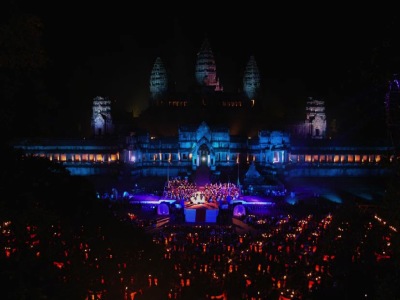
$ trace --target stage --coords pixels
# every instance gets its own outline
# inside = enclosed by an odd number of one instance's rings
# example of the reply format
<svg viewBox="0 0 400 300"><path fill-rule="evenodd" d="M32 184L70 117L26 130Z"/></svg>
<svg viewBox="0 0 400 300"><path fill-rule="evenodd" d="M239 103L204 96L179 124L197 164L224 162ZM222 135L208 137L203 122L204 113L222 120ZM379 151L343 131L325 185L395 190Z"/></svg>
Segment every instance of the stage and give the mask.
<svg viewBox="0 0 400 300"><path fill-rule="evenodd" d="M143 210L154 210L158 216L167 216L182 209L186 223L216 223L220 210L231 211L232 215L238 217L248 214L263 214L267 215L271 214L275 203L273 199L269 197L251 196L242 196L227 202L223 202L219 203L215 202L209 203L205 202L201 203L190 201L183 202L175 199L167 199L159 196L142 194L140 195L134 195L130 200L130 204L135 205L140 205Z"/></svg>
<svg viewBox="0 0 400 300"><path fill-rule="evenodd" d="M201 204L189 204L185 205L184 210L185 222L192 223L216 223L219 212L219 206L215 203L205 203Z"/></svg>

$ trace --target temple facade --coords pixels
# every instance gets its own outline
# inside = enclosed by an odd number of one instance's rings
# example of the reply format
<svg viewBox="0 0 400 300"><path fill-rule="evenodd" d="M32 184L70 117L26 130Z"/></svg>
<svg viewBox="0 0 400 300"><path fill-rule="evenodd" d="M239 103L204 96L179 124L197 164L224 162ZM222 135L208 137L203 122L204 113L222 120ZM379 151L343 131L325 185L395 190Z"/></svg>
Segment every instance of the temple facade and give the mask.
<svg viewBox="0 0 400 300"><path fill-rule="evenodd" d="M223 169L241 169L246 172L251 164L255 165L258 171L265 176L277 174L290 177L313 176L377 176L386 175L391 171L390 164L395 160L393 147L384 145L371 147L351 146L340 146L332 144L327 140L318 144L293 144L289 134L279 131L260 131L257 137L243 137L230 135L229 128L213 127L204 122L196 126L182 126L174 137L155 137L147 133L130 135L125 137L115 138L72 140L21 140L14 144L15 148L22 150L26 155L43 157L62 163L73 175L103 175L107 174L137 176L176 176L180 174L190 174L194 172L201 166L206 166L213 172L217 174Z"/></svg>
<svg viewBox="0 0 400 300"><path fill-rule="evenodd" d="M310 97L305 105L304 121L286 130L276 130L261 127L254 135L234 135L230 126L203 120L189 124L180 124L173 135L166 136L154 134L143 127L124 132L114 132L118 121L113 118L111 101L106 97L97 96L93 100L91 123L92 127L92 137L83 139L22 139L14 142L13 147L24 151L25 155L43 157L62 163L73 175L98 175L109 174L133 176L164 176L194 173L200 166L204 166L217 175L223 170L236 169L244 175L251 166L263 176L278 174L284 176L380 176L392 171L391 164L397 159L396 144L362 145L343 144L327 136L327 120L324 101ZM228 110L218 110L219 119L229 110L255 107L261 84L259 71L254 56L251 56L243 73L243 88L241 92L230 97L223 96L224 90L219 81L217 73L216 62L207 38L197 54L194 76L198 85L197 94L180 99L170 98L167 72L160 57L156 58L150 77L149 85L150 95L149 99L151 107L176 108L196 106L193 99L200 100L200 107L222 107ZM397 78L390 82L385 101L389 127L398 133L398 114L399 86ZM197 109L183 112L200 115L203 110ZM161 120L158 126L167 126Z"/></svg>
<svg viewBox="0 0 400 300"><path fill-rule="evenodd" d="M293 128L292 133L296 136L304 138L319 139L325 139L327 136L327 122L325 112L325 105L324 101L314 99L311 97L309 97L306 106L306 119L302 123L294 125Z"/></svg>

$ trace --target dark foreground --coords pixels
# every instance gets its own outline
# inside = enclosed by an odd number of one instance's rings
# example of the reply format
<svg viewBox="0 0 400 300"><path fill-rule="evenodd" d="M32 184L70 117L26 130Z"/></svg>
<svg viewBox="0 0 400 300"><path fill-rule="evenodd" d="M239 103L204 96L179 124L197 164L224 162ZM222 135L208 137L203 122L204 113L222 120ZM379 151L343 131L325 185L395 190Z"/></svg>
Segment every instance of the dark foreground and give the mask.
<svg viewBox="0 0 400 300"><path fill-rule="evenodd" d="M0 274L4 299L367 299L398 299L400 295L396 248L398 237L397 229L380 215L380 206L373 202L369 205L359 205L359 198L350 198L356 194L339 192L340 199L355 200L338 202L328 200L329 193L295 193L296 200L293 205L281 199L276 211L265 214L248 214L238 219L233 218L230 210L214 224L187 224L178 218L179 210L175 211L159 225L160 218L151 207L133 207L127 202L95 198L95 191L84 179L71 177L57 169L49 174L47 164L34 162L25 172L12 166L3 179L3 190L13 191L13 201L2 201Z"/></svg>

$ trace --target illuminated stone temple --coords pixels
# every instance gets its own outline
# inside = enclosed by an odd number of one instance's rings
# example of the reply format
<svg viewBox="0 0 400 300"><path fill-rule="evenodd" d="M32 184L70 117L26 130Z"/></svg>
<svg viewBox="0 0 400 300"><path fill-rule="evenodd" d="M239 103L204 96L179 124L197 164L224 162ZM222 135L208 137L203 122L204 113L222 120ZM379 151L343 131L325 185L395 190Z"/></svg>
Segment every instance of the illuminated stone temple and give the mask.
<svg viewBox="0 0 400 300"><path fill-rule="evenodd" d="M242 87L237 93L225 92L219 80L215 58L207 38L198 52L193 75L197 86L192 92L179 96L169 91L167 71L160 57L156 58L149 79L149 109L136 119L132 118L132 123L129 129L118 125L118 121L113 115L111 101L106 97L94 97L93 102L91 122L92 126L92 136L81 139L38 139L32 140L24 139L14 142L14 147L22 150L28 155L40 156L63 163L73 175L99 175L114 174L130 176L163 176L190 175L202 166L207 167L216 177L224 170L243 170L242 175L252 166L263 176L278 175L291 177L312 176L378 176L388 174L388 167L395 157L394 145L389 143L357 145L350 143L336 143L328 134L328 119L324 101L310 97L304 104L304 119L295 125L289 125L285 128L267 128L266 118L260 102L261 77L254 55L250 57L243 71ZM398 101L398 85L393 80L386 98L386 104L392 123L396 122L393 101ZM252 131L237 134L237 121L241 119L241 114L248 116L241 124L255 126ZM169 126L172 134L166 135L154 133Z"/></svg>
<svg viewBox="0 0 400 300"><path fill-rule="evenodd" d="M243 89L246 96L250 101L256 98L261 84L259 71L254 56L251 56L246 66L245 73L243 79Z"/></svg>
<svg viewBox="0 0 400 300"><path fill-rule="evenodd" d="M200 50L197 54L197 59L195 69L195 76L197 83L200 87L210 88L215 91L223 91L223 87L220 85L219 80L217 76L217 72L215 58L209 43L208 39L205 39Z"/></svg>
<svg viewBox="0 0 400 300"><path fill-rule="evenodd" d="M160 105L159 101L163 101L162 100L166 93L168 89L168 78L166 70L160 57L157 57L150 75L150 105Z"/></svg>
<svg viewBox="0 0 400 300"><path fill-rule="evenodd" d="M91 123L94 136L103 136L112 135L114 132L112 117L111 112L111 101L107 98L100 97L96 97L93 101L92 110L92 118Z"/></svg>

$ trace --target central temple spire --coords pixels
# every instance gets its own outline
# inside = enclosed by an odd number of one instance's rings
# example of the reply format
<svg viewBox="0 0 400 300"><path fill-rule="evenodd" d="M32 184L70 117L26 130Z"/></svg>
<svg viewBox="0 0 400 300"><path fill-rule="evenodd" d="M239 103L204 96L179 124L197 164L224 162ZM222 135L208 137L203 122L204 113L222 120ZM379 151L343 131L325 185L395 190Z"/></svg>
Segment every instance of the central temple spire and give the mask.
<svg viewBox="0 0 400 300"><path fill-rule="evenodd" d="M213 87L215 91L221 91L224 89L220 85L217 76L215 59L208 40L206 37L197 55L196 67L195 72L196 80L199 85L203 87Z"/></svg>

